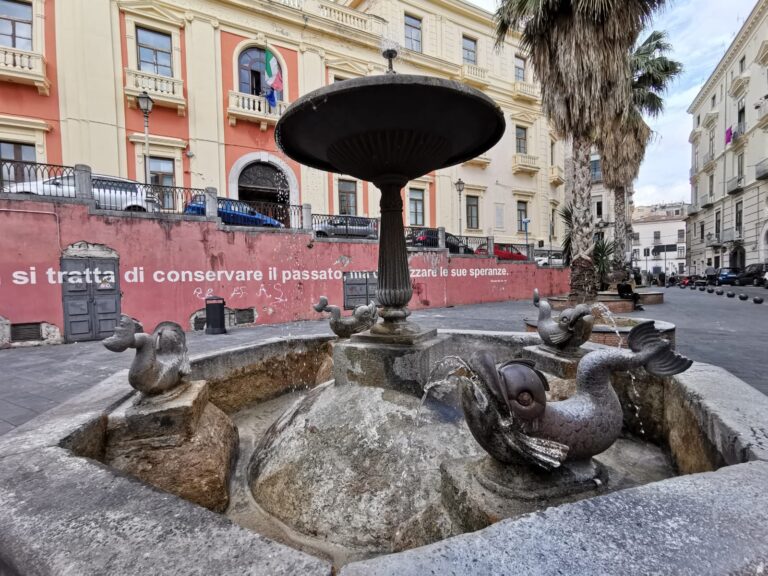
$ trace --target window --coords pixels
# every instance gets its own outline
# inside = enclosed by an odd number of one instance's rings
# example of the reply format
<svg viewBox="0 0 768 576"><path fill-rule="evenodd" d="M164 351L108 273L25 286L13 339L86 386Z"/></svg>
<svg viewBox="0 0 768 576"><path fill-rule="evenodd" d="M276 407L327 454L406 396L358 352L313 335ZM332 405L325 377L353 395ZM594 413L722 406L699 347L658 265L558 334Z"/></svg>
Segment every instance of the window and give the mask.
<svg viewBox="0 0 768 576"><path fill-rule="evenodd" d="M504 230L504 204L500 204L496 203L495 206L495 228L499 230Z"/></svg>
<svg viewBox="0 0 768 576"><path fill-rule="evenodd" d="M27 144L0 141L0 160L2 168L0 172L0 190L5 184L12 183L30 181L36 178L34 171L24 170L23 164L13 164L4 162L35 162L36 159L35 146Z"/></svg>
<svg viewBox="0 0 768 576"><path fill-rule="evenodd" d="M32 7L31 3L17 1L15 0L0 0L0 46L4 46L21 50L32 51Z"/></svg>
<svg viewBox="0 0 768 576"><path fill-rule="evenodd" d="M710 154L714 154L715 132L714 128L709 133L708 147L708 151Z"/></svg>
<svg viewBox="0 0 768 576"><path fill-rule="evenodd" d="M745 98L741 98L737 104L737 125L736 129L740 135L744 135L746 131L746 105Z"/></svg>
<svg viewBox="0 0 768 576"><path fill-rule="evenodd" d="M678 263L678 273L679 275L683 275L685 271L685 264L683 263Z"/></svg>
<svg viewBox="0 0 768 576"><path fill-rule="evenodd" d="M703 240L704 238L704 222L700 222L700 227L699 225L700 231L700 239Z"/></svg>
<svg viewBox="0 0 768 576"><path fill-rule="evenodd" d="M550 238L555 238L556 236L556 210L552 209L551 213L550 226Z"/></svg>
<svg viewBox="0 0 768 576"><path fill-rule="evenodd" d="M410 226L424 226L424 192L423 190L411 188L409 191L409 204Z"/></svg>
<svg viewBox="0 0 768 576"><path fill-rule="evenodd" d="M739 72L740 74L744 73L746 66L746 57L744 56L743 55L739 62Z"/></svg>
<svg viewBox="0 0 768 576"><path fill-rule="evenodd" d="M143 28L137 27L136 30L137 36L138 64L139 70L155 74L169 77L173 77L172 64L172 44L171 35Z"/></svg>
<svg viewBox="0 0 768 576"><path fill-rule="evenodd" d="M553 166L555 165L555 142L551 141L550 146L550 165Z"/></svg>
<svg viewBox="0 0 768 576"><path fill-rule="evenodd" d="M654 244L659 244L661 240L660 235L660 231L654 231L653 234L653 240Z"/></svg>
<svg viewBox="0 0 768 576"><path fill-rule="evenodd" d="M741 153L737 156L737 178L742 179L744 175L744 155L745 154Z"/></svg>
<svg viewBox="0 0 768 576"><path fill-rule="evenodd" d="M591 159L590 164L591 177L593 182L597 182L602 180L601 162L599 158L597 159Z"/></svg>
<svg viewBox="0 0 768 576"><path fill-rule="evenodd" d="M523 232L526 230L527 209L527 201L517 201L517 215L518 231Z"/></svg>
<svg viewBox="0 0 768 576"><path fill-rule="evenodd" d="M640 243L640 236L639 232L633 232L632 235L632 241L633 245L639 245Z"/></svg>
<svg viewBox="0 0 768 576"><path fill-rule="evenodd" d="M258 48L250 48L243 51L238 58L239 90L242 93L258 96L262 96L271 90L266 81L266 54L265 50ZM280 89L274 91L274 96L276 101L282 101L282 84Z"/></svg>
<svg viewBox="0 0 768 576"><path fill-rule="evenodd" d="M462 41L463 63L470 64L477 65L477 40L463 36Z"/></svg>
<svg viewBox="0 0 768 576"><path fill-rule="evenodd" d="M474 229L479 229L479 197L475 196L468 196L466 198L466 212L467 228Z"/></svg>
<svg viewBox="0 0 768 576"><path fill-rule="evenodd" d="M686 242L685 241L685 229L678 229L677 234L677 239L678 243Z"/></svg>
<svg viewBox="0 0 768 576"><path fill-rule="evenodd" d="M717 211L715 215L715 235L719 240L721 229L721 212Z"/></svg>
<svg viewBox="0 0 768 576"><path fill-rule="evenodd" d="M710 197L714 195L714 176L715 175L711 174L708 179L709 191L709 195Z"/></svg>
<svg viewBox="0 0 768 576"><path fill-rule="evenodd" d="M716 106L716 95L712 95L711 100L711 108L713 108L713 110Z"/></svg>
<svg viewBox="0 0 768 576"><path fill-rule="evenodd" d="M640 255L639 254L639 249L633 249L632 252L632 260L639 260Z"/></svg>
<svg viewBox="0 0 768 576"><path fill-rule="evenodd" d="M741 202L736 203L735 212L735 229L737 236L741 236L742 232L743 216L743 202L739 201Z"/></svg>
<svg viewBox="0 0 768 576"><path fill-rule="evenodd" d="M686 250L685 246L678 246L677 249L677 257L680 258L685 258L685 250Z"/></svg>
<svg viewBox="0 0 768 576"><path fill-rule="evenodd" d="M421 52L422 50L422 20L416 17L405 14L405 47L410 50Z"/></svg>
<svg viewBox="0 0 768 576"><path fill-rule="evenodd" d="M598 200L595 204L595 215L598 219L602 219L603 213L603 204L602 200Z"/></svg>
<svg viewBox="0 0 768 576"><path fill-rule="evenodd" d="M519 82L525 82L526 70L526 61L523 57L515 56L515 80Z"/></svg>
<svg viewBox="0 0 768 576"><path fill-rule="evenodd" d="M174 164L174 160L165 158L153 157L149 157L149 181L152 186L165 187L175 187ZM173 209L175 196L173 191L160 189L156 190L156 192L163 208Z"/></svg>
<svg viewBox="0 0 768 576"><path fill-rule="evenodd" d="M345 180L339 180L338 183L339 207L339 214L344 215L357 215L357 185L355 181Z"/></svg>
<svg viewBox="0 0 768 576"><path fill-rule="evenodd" d="M644 248L643 250L643 254L646 258L650 256L650 248Z"/></svg>
<svg viewBox="0 0 768 576"><path fill-rule="evenodd" d="M701 119L700 115L697 115L696 118L696 125L697 129L699 127L701 122Z"/></svg>
<svg viewBox="0 0 768 576"><path fill-rule="evenodd" d="M516 152L519 154L527 154L527 128L518 126L516 126Z"/></svg>

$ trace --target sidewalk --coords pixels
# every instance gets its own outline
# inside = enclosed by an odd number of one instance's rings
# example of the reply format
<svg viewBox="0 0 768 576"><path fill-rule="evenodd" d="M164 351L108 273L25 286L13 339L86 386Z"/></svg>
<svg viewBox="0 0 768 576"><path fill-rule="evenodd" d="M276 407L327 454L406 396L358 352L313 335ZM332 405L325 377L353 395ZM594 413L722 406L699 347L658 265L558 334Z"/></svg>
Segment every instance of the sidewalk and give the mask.
<svg viewBox="0 0 768 576"><path fill-rule="evenodd" d="M673 322L677 325L677 346L679 351L695 360L720 365L764 393L768 394L768 362L764 353L768 332L768 306L741 302L703 293L672 288L665 290L666 304L646 307L644 312L629 314ZM5 433L84 390L117 371L129 367L134 355L132 351L121 354L110 353L98 341L74 344L27 348L17 348L0 351L0 435ZM530 300L526 300L417 311L410 318L425 328L466 329L497 331L525 331L523 319L538 315ZM263 341L271 338L305 334L331 334L327 320L233 329L226 335L207 335L201 332L187 333L190 356ZM702 321L703 312L708 321Z"/></svg>

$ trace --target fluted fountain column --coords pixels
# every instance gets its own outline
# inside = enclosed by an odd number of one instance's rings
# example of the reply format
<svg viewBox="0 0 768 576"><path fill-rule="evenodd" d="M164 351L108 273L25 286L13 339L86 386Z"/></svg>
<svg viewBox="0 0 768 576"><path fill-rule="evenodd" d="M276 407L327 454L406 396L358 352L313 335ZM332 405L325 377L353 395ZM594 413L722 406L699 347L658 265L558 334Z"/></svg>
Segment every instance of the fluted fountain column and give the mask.
<svg viewBox="0 0 768 576"><path fill-rule="evenodd" d="M403 222L403 203L400 191L408 181L400 177L392 177L377 180L375 184L381 191L380 209L381 213L378 266L377 300L381 308L379 312L384 321L371 327L371 333L376 335L402 337L413 336L420 333L419 326L407 321L407 317L410 313L407 307L413 292L410 277Z"/></svg>

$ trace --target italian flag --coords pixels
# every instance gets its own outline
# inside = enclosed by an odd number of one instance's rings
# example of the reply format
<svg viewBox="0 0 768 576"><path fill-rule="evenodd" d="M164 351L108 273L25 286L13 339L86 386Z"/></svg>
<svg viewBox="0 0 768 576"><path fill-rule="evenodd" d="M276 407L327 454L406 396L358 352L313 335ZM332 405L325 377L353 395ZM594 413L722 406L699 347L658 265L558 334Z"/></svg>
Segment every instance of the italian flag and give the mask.
<svg viewBox="0 0 768 576"><path fill-rule="evenodd" d="M279 64L273 53L268 48L266 51L266 63L265 68L267 85L274 91L280 91L283 87L282 75Z"/></svg>

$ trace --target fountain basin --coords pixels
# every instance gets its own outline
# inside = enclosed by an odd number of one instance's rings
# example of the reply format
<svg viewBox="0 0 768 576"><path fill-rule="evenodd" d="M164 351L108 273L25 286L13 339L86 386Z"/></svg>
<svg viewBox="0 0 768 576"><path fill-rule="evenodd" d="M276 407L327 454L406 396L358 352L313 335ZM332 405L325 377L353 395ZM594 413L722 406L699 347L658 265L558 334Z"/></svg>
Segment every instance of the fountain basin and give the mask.
<svg viewBox="0 0 768 576"><path fill-rule="evenodd" d="M679 473L692 474L552 508L537 515L499 523L478 533L450 538L431 546L346 566L341 574L417 574L429 570L457 574L496 573L514 568L527 573L552 571L557 561L550 552L568 546L568 571L591 558L593 571L599 572L606 545L610 547L611 566L621 565L626 573L662 572L717 574L743 571L766 560L768 535L768 500L764 488L768 475L768 399L721 368L697 363L686 373L654 382L637 382L637 392L619 390L628 430L634 429L626 416L638 406L639 422L668 448ZM284 546L229 522L225 518L117 472L99 463L105 444L105 415L131 394L123 371L0 439L0 504L5 516L0 538L0 569L9 574L104 573L136 574L156 572L177 573L330 574L330 564L302 551L299 545ZM303 359L306 351L327 349L329 338L305 338L254 346L193 358L193 378L209 377L213 397L229 376L239 376L295 352ZM444 331L455 349L466 353L491 346L510 354L540 342L536 335L523 333L488 333ZM281 401L277 399L228 406L235 419L251 406ZM526 554L512 553L508 542L527 541ZM292 385L286 380L283 391L290 393ZM701 517L717 518L716 522L701 522ZM268 537L279 538L277 527Z"/></svg>
<svg viewBox="0 0 768 576"><path fill-rule="evenodd" d="M614 292L599 292L596 302L604 304L612 313L617 314L632 312L634 308L632 300L622 299ZM664 300L664 292L660 291L637 291L640 296L639 304L644 306L649 305L663 304ZM554 310L560 311L574 306L579 303L566 296L551 296L547 298Z"/></svg>

